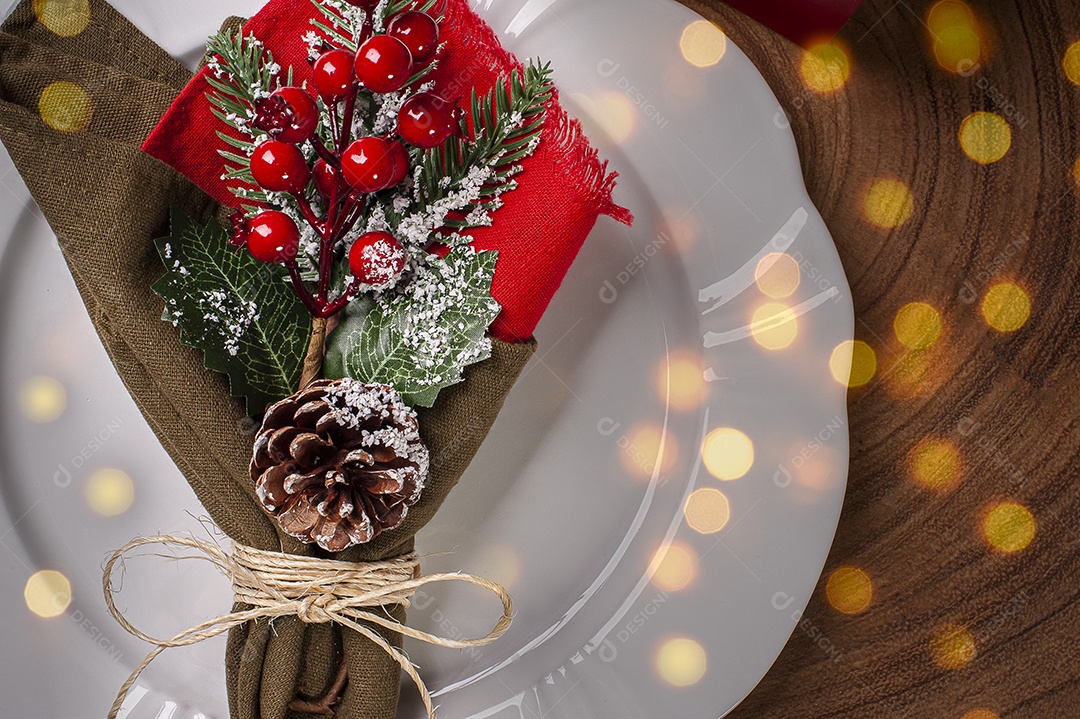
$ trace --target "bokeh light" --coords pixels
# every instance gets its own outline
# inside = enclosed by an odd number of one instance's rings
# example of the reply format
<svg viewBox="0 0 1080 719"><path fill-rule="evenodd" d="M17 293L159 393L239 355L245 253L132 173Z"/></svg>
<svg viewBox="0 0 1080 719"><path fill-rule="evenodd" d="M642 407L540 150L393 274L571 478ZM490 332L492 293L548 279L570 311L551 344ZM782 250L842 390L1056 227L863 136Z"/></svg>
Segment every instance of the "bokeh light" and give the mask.
<svg viewBox="0 0 1080 719"><path fill-rule="evenodd" d="M42 570L33 574L26 583L24 590L24 599L29 610L36 615L45 618L50 618L62 615L71 603L72 595L71 585L66 576L56 570Z"/></svg>
<svg viewBox="0 0 1080 719"><path fill-rule="evenodd" d="M845 86L851 74L851 59L846 49L837 42L833 41L814 46L803 53L800 69L804 84L812 91L822 94L833 94Z"/></svg>
<svg viewBox="0 0 1080 719"><path fill-rule="evenodd" d="M36 423L48 423L56 420L62 415L66 408L67 401L65 388L56 378L45 376L38 376L30 379L22 386L20 394L20 404L23 415L29 420Z"/></svg>
<svg viewBox="0 0 1080 719"><path fill-rule="evenodd" d="M984 54L982 32L974 14L966 4L957 0L943 0L934 5L927 14L926 24L931 34L935 59L942 68L953 73L968 73L982 60Z"/></svg>
<svg viewBox="0 0 1080 719"><path fill-rule="evenodd" d="M510 590L514 588L521 576L522 570L521 558L513 548L500 544L487 544L479 551L475 561L479 569L478 574L498 583Z"/></svg>
<svg viewBox="0 0 1080 719"><path fill-rule="evenodd" d="M894 178L882 178L872 183L867 190L863 200L864 217L872 224L884 229L891 229L903 225L912 217L914 210L914 199L908 186L901 180Z"/></svg>
<svg viewBox="0 0 1080 719"><path fill-rule="evenodd" d="M845 340L835 347L830 357L829 364L830 372L835 380L850 387L857 387L864 386L872 380L877 371L877 360L875 351L865 342L861 340Z"/></svg>
<svg viewBox="0 0 1080 719"><path fill-rule="evenodd" d="M701 405L707 388L704 378L704 368L698 354L693 351L677 351L670 353L657 369L655 378L656 388L661 399L666 399L670 407L677 410L691 410Z"/></svg>
<svg viewBox="0 0 1080 719"><path fill-rule="evenodd" d="M959 132L959 138L962 149L969 158L981 164L990 164L1000 160L1008 153L1012 143L1012 132L1009 123L1002 116L989 112L977 112L967 117L962 123Z"/></svg>
<svg viewBox="0 0 1080 719"><path fill-rule="evenodd" d="M39 111L44 122L54 129L63 132L76 132L83 129L89 124L92 114L92 105L89 97L84 90L74 83L63 81L57 81L47 86L43 91L39 101Z"/></svg>
<svg viewBox="0 0 1080 719"><path fill-rule="evenodd" d="M885 386L890 394L897 399L909 399L921 394L930 387L933 376L931 372L930 351L917 350L904 353L893 363L883 375Z"/></svg>
<svg viewBox="0 0 1080 719"><path fill-rule="evenodd" d="M705 534L713 534L719 532L726 526L730 519L730 503L727 497L719 490L714 488L701 488L694 491L688 499L684 511L684 515L689 526L698 533Z"/></svg>
<svg viewBox="0 0 1080 719"><path fill-rule="evenodd" d="M727 38L723 30L714 24L704 20L699 20L691 23L685 27L681 35L679 43L682 54L685 60L696 67L709 67L717 64L724 56L727 46Z"/></svg>
<svg viewBox="0 0 1080 719"><path fill-rule="evenodd" d="M998 715L990 710L982 709L974 709L964 714L961 719L1000 719Z"/></svg>
<svg viewBox="0 0 1080 719"><path fill-rule="evenodd" d="M942 331L942 322L940 314L935 308L925 302L912 302L901 308L895 317L893 325L895 334L900 343L911 350L922 350L930 348L938 340Z"/></svg>
<svg viewBox="0 0 1080 719"><path fill-rule="evenodd" d="M800 284L801 274L799 266L793 257L785 253L771 253L763 257L755 269L755 279L760 292L774 299L784 298L793 294Z"/></svg>
<svg viewBox="0 0 1080 719"><path fill-rule="evenodd" d="M929 646L931 658L939 667L949 670L957 670L966 666L976 657L976 647L974 637L968 629L959 625L951 624L940 627L934 631L930 638Z"/></svg>
<svg viewBox="0 0 1080 719"><path fill-rule="evenodd" d="M686 687L694 685L704 677L707 669L707 655L701 644L690 638L679 637L666 641L660 647L656 656L656 666L661 678L667 683L676 687Z"/></svg>
<svg viewBox="0 0 1080 719"><path fill-rule="evenodd" d="M762 305L755 310L751 318L750 328L754 340L762 347L769 350L780 350L789 347L794 341L798 334L798 325L797 316L793 310L785 304L777 302L770 302Z"/></svg>
<svg viewBox="0 0 1080 719"><path fill-rule="evenodd" d="M658 469L661 473L671 470L677 460L679 448L676 440L670 432L665 436L661 427L649 424L644 424L631 428L619 443L620 459L626 469L633 475L644 478L651 478Z"/></svg>
<svg viewBox="0 0 1080 719"><path fill-rule="evenodd" d="M654 554L651 565L652 572L652 583L665 592L674 592L684 589L692 583L696 576L697 570L698 557L691 547L683 543L673 542L666 547L662 547Z"/></svg>
<svg viewBox="0 0 1080 719"><path fill-rule="evenodd" d="M873 594L873 589L870 577L864 570L854 567L843 567L833 572L828 578L826 586L826 595L831 606L845 614L858 614L864 612L871 605Z"/></svg>
<svg viewBox="0 0 1080 719"><path fill-rule="evenodd" d="M951 27L975 25L975 17L969 6L961 0L940 0L931 7L927 14L926 21L927 25L931 31L936 33Z"/></svg>
<svg viewBox="0 0 1080 719"><path fill-rule="evenodd" d="M1006 554L1016 553L1025 549L1030 545L1036 535L1036 523L1034 517L1028 508L1016 502L1007 501L998 503L987 511L982 521L982 531L984 538L993 549Z"/></svg>
<svg viewBox="0 0 1080 719"><path fill-rule="evenodd" d="M754 446L749 437L737 429L729 427L721 427L710 432L706 437L702 451L703 462L710 473L718 479L728 481L737 479L745 475L754 464Z"/></svg>
<svg viewBox="0 0 1080 719"><path fill-rule="evenodd" d="M1078 157L1074 163L1072 168L1073 180L1079 190L1080 188L1080 157Z"/></svg>
<svg viewBox="0 0 1080 719"><path fill-rule="evenodd" d="M33 8L38 19L43 25L56 35L63 37L70 37L80 34L88 25L91 18L91 12L88 0L33 0Z"/></svg>
<svg viewBox="0 0 1080 719"><path fill-rule="evenodd" d="M621 143L627 140L633 133L636 127L636 108L624 93L613 91L607 91L590 98L582 95L573 96L585 107L588 119L614 142Z"/></svg>
<svg viewBox="0 0 1080 719"><path fill-rule="evenodd" d="M962 461L959 451L954 444L946 440L936 439L928 439L919 443L909 455L909 467L912 479L919 485L929 489L940 490L951 488L959 480L962 467Z"/></svg>
<svg viewBox="0 0 1080 719"><path fill-rule="evenodd" d="M662 218L656 232L657 236L670 238L674 243L677 249L686 252L695 246L701 231L700 221L693 207L680 203L674 203L665 208Z"/></svg>
<svg viewBox="0 0 1080 719"><path fill-rule="evenodd" d="M1012 332L1018 330L1026 324L1031 314L1031 301L1026 291L1016 284L1009 282L1001 282L990 288L986 294L981 305L982 314L987 324L992 328L1001 332Z"/></svg>
<svg viewBox="0 0 1080 719"><path fill-rule="evenodd" d="M88 479L85 488L86 499L91 509L99 514L108 517L120 515L129 509L134 499L134 484L131 477L125 472L116 468L101 468L92 473Z"/></svg>
<svg viewBox="0 0 1080 719"><path fill-rule="evenodd" d="M1069 80L1076 85L1080 85L1080 41L1076 41L1067 48L1063 60L1063 68L1066 75Z"/></svg>

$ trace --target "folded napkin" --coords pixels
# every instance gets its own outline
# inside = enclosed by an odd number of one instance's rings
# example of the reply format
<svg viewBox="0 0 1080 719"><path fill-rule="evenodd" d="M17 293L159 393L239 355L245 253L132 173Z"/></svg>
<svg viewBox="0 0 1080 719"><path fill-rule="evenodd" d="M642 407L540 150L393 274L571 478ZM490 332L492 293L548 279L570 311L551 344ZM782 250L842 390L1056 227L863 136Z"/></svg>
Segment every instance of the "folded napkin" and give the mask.
<svg viewBox="0 0 1080 719"><path fill-rule="evenodd" d="M203 222L222 214L220 203L234 201L221 184L215 125L206 116L205 85L102 0L89 0L89 22L78 32L56 34L37 18L38 0L22 0L0 30L0 137L56 235L91 318L112 361L139 408L218 526L236 541L261 550L310 555L313 549L285 534L261 508L247 468L255 424L229 390L227 378L204 369L202 353L180 344L177 328L161 320L163 303L150 287L164 272L153 239L167 234L170 205ZM505 310L492 330L492 357L467 369L464 381L441 392L433 408L418 410L422 437L431 452L431 468L423 495L400 527L333 557L350 563L398 557L412 550L414 534L430 520L475 455L519 373L536 348L531 333L596 219L603 213L628 222L631 216L611 200L614 179L556 100L550 108L539 151L525 162L519 189L507 194L493 226L472 231L478 248L500 251L493 292ZM332 684L342 659L350 676L336 714L343 719L388 719L396 714L401 672L396 662L367 638L329 625L308 625L293 617L248 623L230 632L225 666L233 719L282 719L304 715L288 707L297 697L320 698ZM446 53L437 78L439 91L456 98L487 89L499 74L519 65L463 0L445 2ZM288 45L304 33L314 10L307 0L273 0L244 27L272 48L279 61L305 73L307 65ZM400 646L400 635L371 625L394 646ZM404 611L393 607L386 612L404 622Z"/></svg>

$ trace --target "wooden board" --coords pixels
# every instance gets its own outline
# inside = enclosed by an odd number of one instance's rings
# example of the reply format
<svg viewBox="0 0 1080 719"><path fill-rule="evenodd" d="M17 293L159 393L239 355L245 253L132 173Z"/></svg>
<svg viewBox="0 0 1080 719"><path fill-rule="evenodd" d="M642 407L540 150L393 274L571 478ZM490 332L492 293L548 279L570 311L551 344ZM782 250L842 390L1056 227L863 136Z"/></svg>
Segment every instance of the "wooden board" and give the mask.
<svg viewBox="0 0 1080 719"><path fill-rule="evenodd" d="M1080 375L1077 371L1080 274L1077 162L1080 92L1062 70L1066 49L1080 38L1080 3L1042 0L972 0L981 58L961 74L944 70L935 59L935 36L926 24L932 2L868 0L838 38L850 55L851 76L839 92L823 95L808 89L800 70L804 52L714 0L687 0L687 4L721 26L758 66L785 108L799 145L808 191L833 233L855 297L856 336L875 351L878 368L871 382L850 392L851 466L849 488L834 548L815 596L774 668L732 718L1012 719L1080 716L1080 524L1077 520L1080 491ZM965 118L978 111L996 112L1011 126L1011 147L1000 161L981 165L964 154L958 134ZM989 327L982 308L990 289L1005 280L1018 284L1031 300L1030 318L1016 331L1002 332ZM896 228L884 228L867 219L882 212L866 206L868 188L881 178L897 178L911 189L910 217ZM901 307L923 302L940 312L942 334L928 349L912 350L901 343L893 326ZM829 590L828 577L846 566L863 571L873 590L868 608L858 612L867 588L862 574L840 574ZM886 213L896 222L906 214L903 203Z"/></svg>

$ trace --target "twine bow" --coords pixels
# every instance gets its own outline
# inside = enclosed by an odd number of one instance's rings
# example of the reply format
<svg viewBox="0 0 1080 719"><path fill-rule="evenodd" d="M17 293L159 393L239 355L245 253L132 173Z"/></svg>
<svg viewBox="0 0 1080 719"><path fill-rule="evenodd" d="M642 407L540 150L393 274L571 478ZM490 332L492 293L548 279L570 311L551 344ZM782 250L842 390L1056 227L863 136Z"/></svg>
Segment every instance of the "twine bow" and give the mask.
<svg viewBox="0 0 1080 719"><path fill-rule="evenodd" d="M436 714L427 687L404 652L387 642L378 632L360 622L370 622L432 645L450 648L470 648L488 645L504 634L512 622L512 600L503 586L477 576L455 572L420 576L419 555L411 553L385 561L357 564L265 551L234 543L231 555L212 543L182 536L168 535L134 539L113 553L104 567L103 585L106 603L112 616L129 633L156 646L124 682L107 718L115 719L134 683L148 665L167 648L193 645L253 620L293 616L306 623L336 623L360 633L387 652L411 678L420 692L429 719L435 719ZM230 613L193 626L168 639L153 638L134 627L114 604L113 569L131 550L147 545L170 545L194 548L202 553L195 557L215 564L231 579L235 602L251 606L249 610ZM383 608L392 605L410 606L410 598L420 586L447 581L464 581L492 591L502 602L504 612L490 633L480 638L449 639L411 628L390 617Z"/></svg>

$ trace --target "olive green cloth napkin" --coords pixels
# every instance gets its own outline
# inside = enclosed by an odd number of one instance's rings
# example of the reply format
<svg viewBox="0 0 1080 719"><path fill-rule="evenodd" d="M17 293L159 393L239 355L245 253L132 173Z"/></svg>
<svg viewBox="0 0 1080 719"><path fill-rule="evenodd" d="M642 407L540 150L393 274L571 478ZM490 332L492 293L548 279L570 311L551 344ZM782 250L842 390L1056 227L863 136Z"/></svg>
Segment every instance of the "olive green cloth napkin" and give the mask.
<svg viewBox="0 0 1080 719"><path fill-rule="evenodd" d="M229 392L226 377L204 369L201 353L180 344L177 329L162 320L163 302L150 288L164 271L152 240L167 233L169 207L174 204L204 223L219 211L208 196L170 168L140 151L140 145L192 74L105 2L89 0L89 18L73 4L70 16L57 21L40 1L22 0L0 31L0 137L57 238L90 316L109 355L137 405L218 526L234 540L259 549L309 555L311 548L284 534L259 506L247 467L256 426ZM320 697L332 682L343 656L351 676L336 716L348 719L391 719L396 713L400 682L399 665L369 640L328 625L307 625L289 618L252 623L231 631L225 660L230 708L233 719L285 719L302 715L287 708L294 697ZM535 350L535 343L509 344L494 341L493 357L469 369L463 382L442 392L434 408L420 411L421 433L432 454L431 471L423 496L401 527L335 557L347 561L385 560L412 550L414 536L432 517L475 455L518 375ZM398 647L402 638L373 625ZM397 607L390 612L403 622L405 612Z"/></svg>

